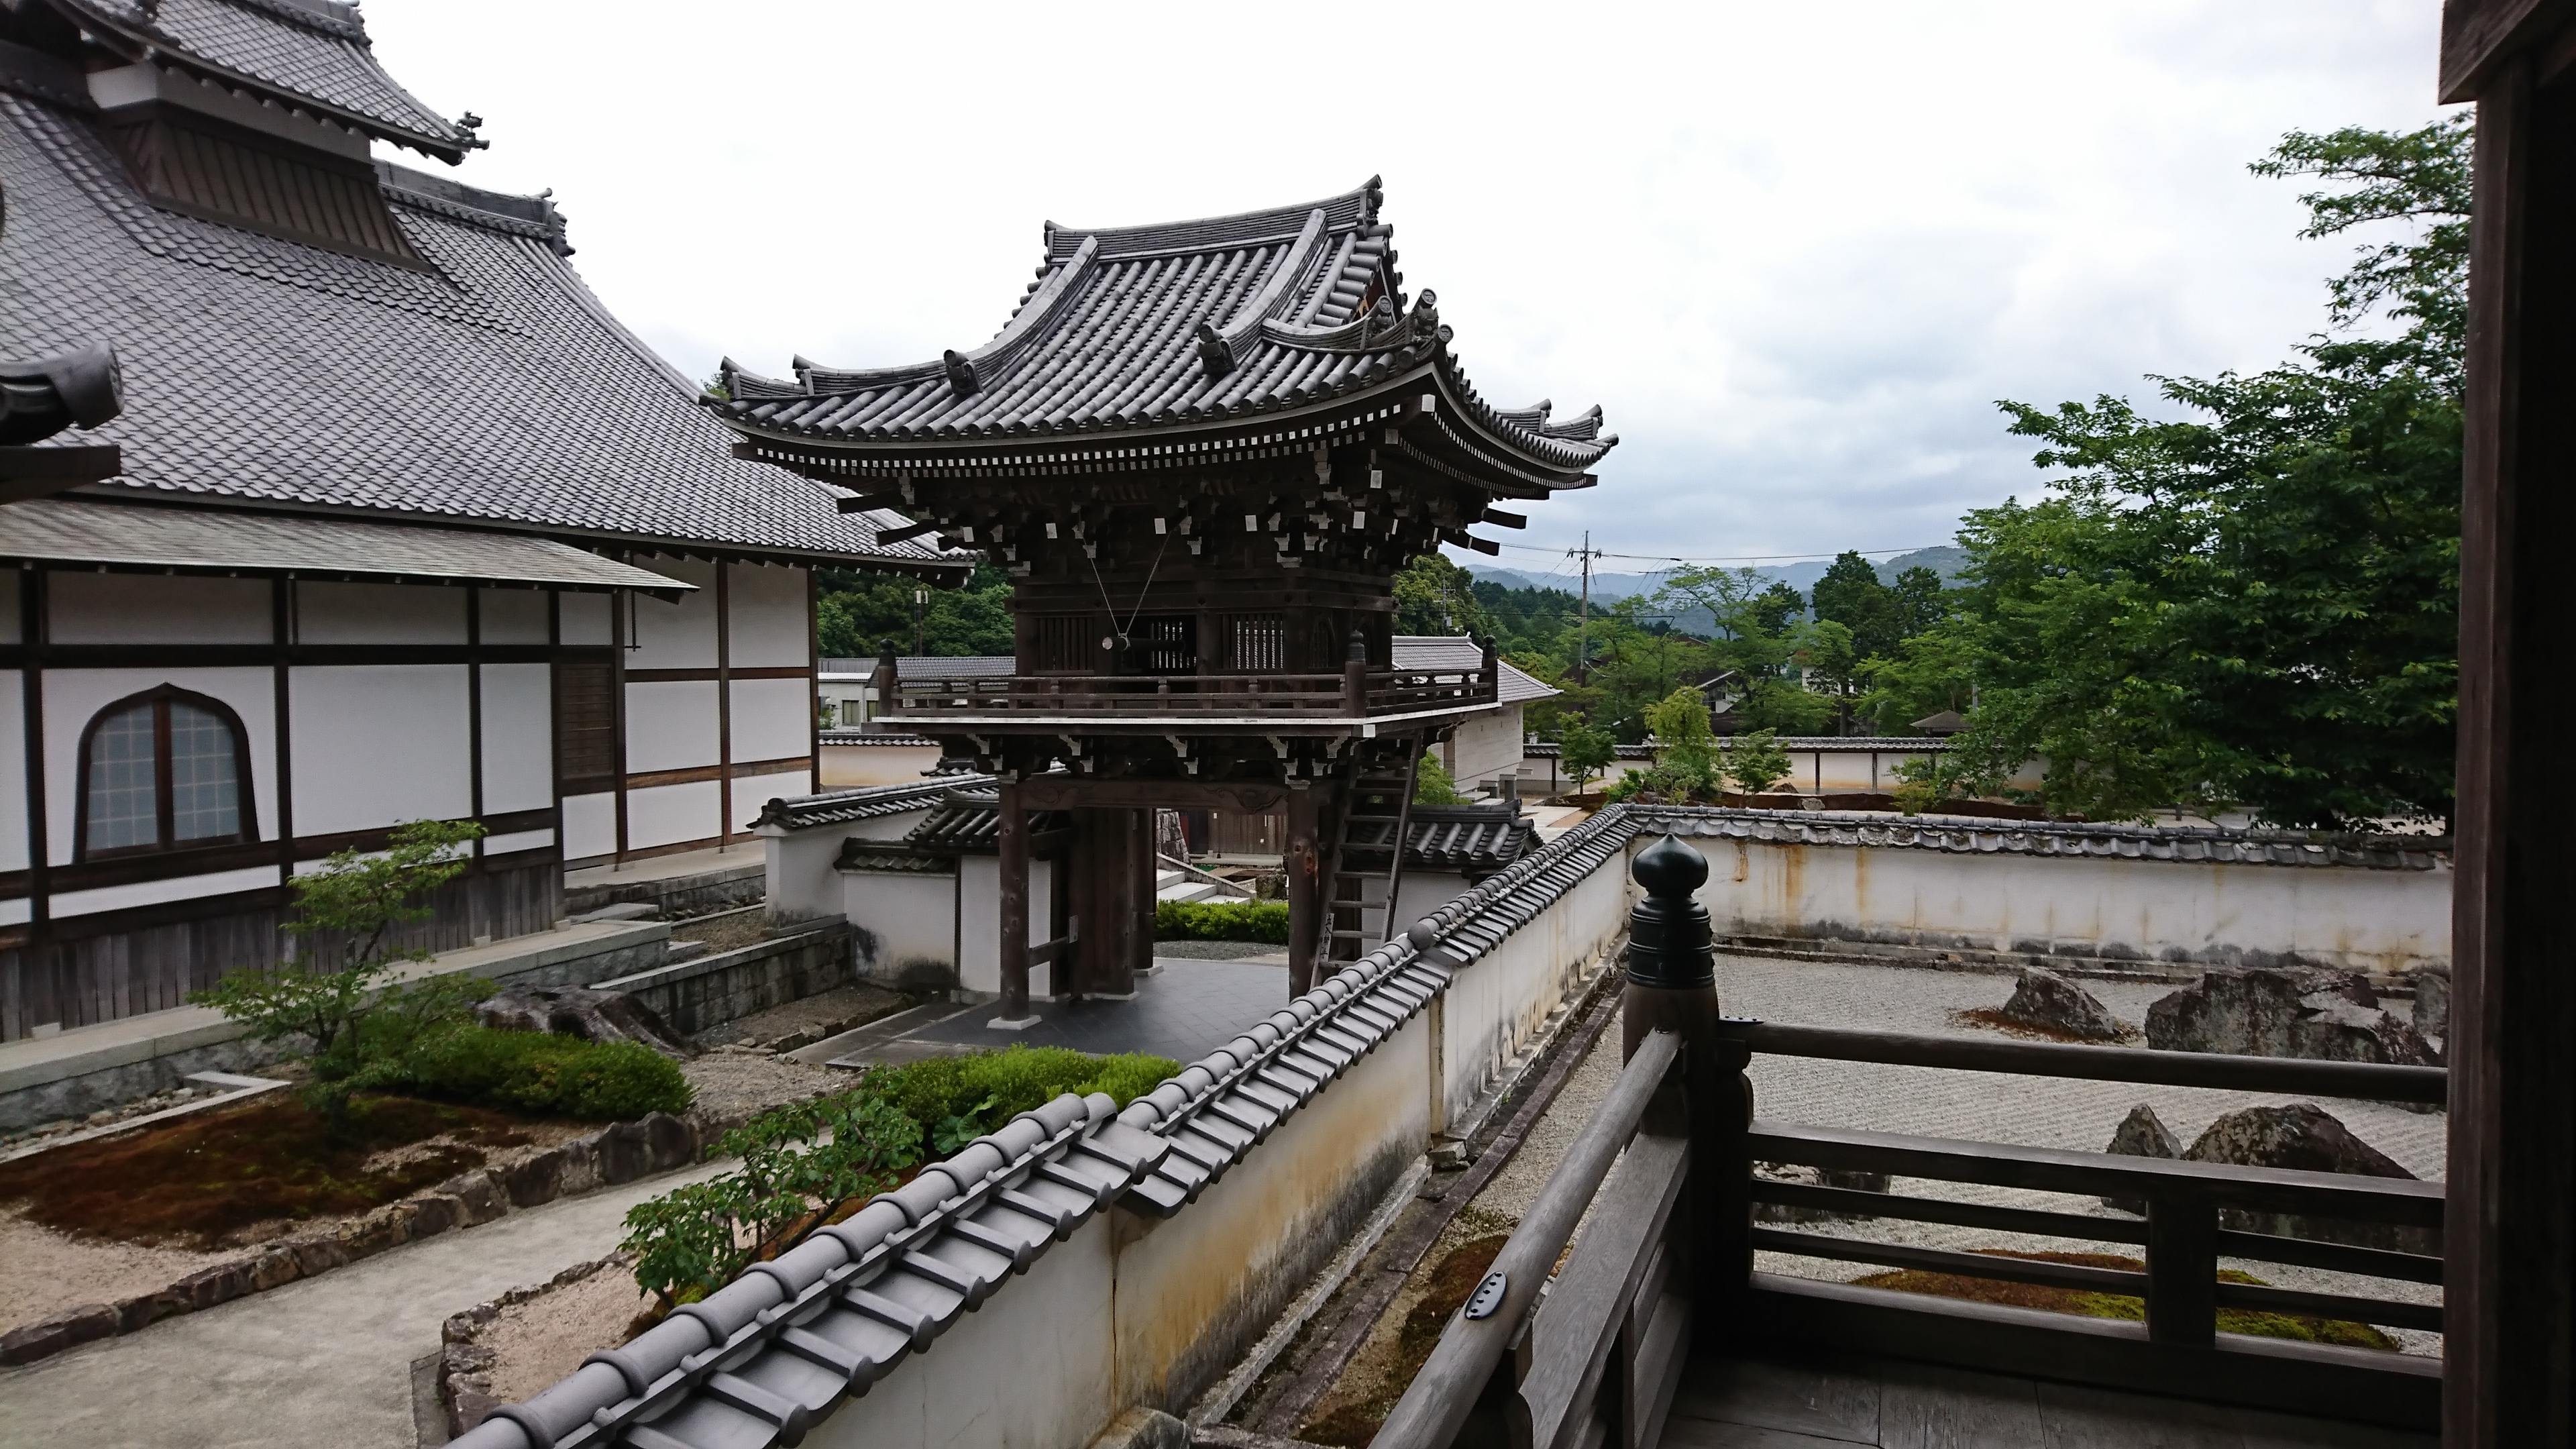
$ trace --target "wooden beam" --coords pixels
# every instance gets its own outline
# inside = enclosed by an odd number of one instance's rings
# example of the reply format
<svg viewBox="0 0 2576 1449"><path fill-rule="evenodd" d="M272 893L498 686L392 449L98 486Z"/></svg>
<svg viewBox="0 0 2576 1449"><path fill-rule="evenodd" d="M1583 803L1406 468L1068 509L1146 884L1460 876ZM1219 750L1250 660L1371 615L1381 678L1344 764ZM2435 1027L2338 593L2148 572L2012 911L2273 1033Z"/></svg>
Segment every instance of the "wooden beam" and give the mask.
<svg viewBox="0 0 2576 1449"><path fill-rule="evenodd" d="M1020 785L1028 809L1122 808L1219 809L1259 814L1276 808L1290 792L1285 786L1255 782L1242 784L1128 779L1095 780L1058 772L1028 778Z"/></svg>
<svg viewBox="0 0 2576 1449"><path fill-rule="evenodd" d="M1029 998L1030 947L1029 938L1029 839L1028 822L1018 782L1006 776L998 786L999 832L999 932L1000 1020L1016 1023L1031 1019Z"/></svg>

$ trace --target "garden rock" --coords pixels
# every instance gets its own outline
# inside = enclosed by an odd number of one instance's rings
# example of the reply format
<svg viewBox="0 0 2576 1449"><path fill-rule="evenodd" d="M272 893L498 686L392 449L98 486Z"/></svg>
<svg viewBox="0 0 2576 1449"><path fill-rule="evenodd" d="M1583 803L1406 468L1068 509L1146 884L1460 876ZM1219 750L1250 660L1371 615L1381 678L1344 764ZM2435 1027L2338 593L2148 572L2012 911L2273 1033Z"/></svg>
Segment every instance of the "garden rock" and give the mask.
<svg viewBox="0 0 2576 1449"><path fill-rule="evenodd" d="M25 1363L116 1332L117 1312L106 1304L92 1304L72 1308L37 1323L20 1327L0 1336L0 1366Z"/></svg>
<svg viewBox="0 0 2576 1449"><path fill-rule="evenodd" d="M598 1181L608 1185L618 1185L644 1176L650 1169L651 1156L646 1128L640 1123L618 1123L599 1135L596 1157Z"/></svg>
<svg viewBox="0 0 2576 1449"><path fill-rule="evenodd" d="M2438 1065L2438 1059L2411 1023L2385 1011L2361 973L2309 967L2266 967L2208 972L2195 984L2160 999L2149 1008L2146 1025L2147 1043L2152 1049L2411 1065Z"/></svg>
<svg viewBox="0 0 2576 1449"><path fill-rule="evenodd" d="M641 1125L646 1138L649 1170L657 1172L670 1170L689 1165L697 1155L697 1135L689 1122L667 1113L655 1112L644 1117Z"/></svg>
<svg viewBox="0 0 2576 1449"><path fill-rule="evenodd" d="M504 1171L504 1185L509 1203L514 1207L524 1208L551 1201L562 1194L565 1176L566 1154L562 1149L551 1149L512 1166Z"/></svg>
<svg viewBox="0 0 2576 1449"><path fill-rule="evenodd" d="M1761 1178L1780 1182L1875 1193L1887 1193L1892 1180L1890 1174L1853 1170L1824 1169L1803 1165L1756 1163L1756 1173ZM1865 1220L1865 1216L1806 1206L1757 1202L1752 1206L1755 1221L1793 1224Z"/></svg>
<svg viewBox="0 0 2576 1449"><path fill-rule="evenodd" d="M595 1042L636 1042L674 1059L686 1059L692 1052L653 1011L625 993L598 991L586 988L513 985L481 1001L476 1008L477 1019L487 1027L500 1030L546 1032L576 1036Z"/></svg>
<svg viewBox="0 0 2576 1449"><path fill-rule="evenodd" d="M1999 1014L2003 1019L2046 1032L2094 1041L2118 1041L2133 1035L2133 1029L2118 1018L2086 990L2054 972L2035 967L2022 970L2015 991Z"/></svg>
<svg viewBox="0 0 2576 1449"><path fill-rule="evenodd" d="M2311 1103L2247 1108L2221 1116L2182 1155L2183 1160L2413 1180L2413 1174L2353 1134L2341 1121ZM2390 1224L2222 1209L2219 1221L2224 1228L2289 1236L2387 1250L2433 1255L2441 1251L2438 1231Z"/></svg>
<svg viewBox="0 0 2576 1449"><path fill-rule="evenodd" d="M2451 976L2448 967L2432 966L2418 968L2411 974L2415 989L2411 1022L2418 1034L2430 1042L2446 1039L2450 1002Z"/></svg>
<svg viewBox="0 0 2576 1449"><path fill-rule="evenodd" d="M2149 1105L2142 1103L2132 1108L2119 1124L2105 1149L2105 1153L2176 1160L2182 1154L2181 1144ZM2143 1215L2146 1205L2143 1199L2105 1197L2100 1199L2105 1207Z"/></svg>

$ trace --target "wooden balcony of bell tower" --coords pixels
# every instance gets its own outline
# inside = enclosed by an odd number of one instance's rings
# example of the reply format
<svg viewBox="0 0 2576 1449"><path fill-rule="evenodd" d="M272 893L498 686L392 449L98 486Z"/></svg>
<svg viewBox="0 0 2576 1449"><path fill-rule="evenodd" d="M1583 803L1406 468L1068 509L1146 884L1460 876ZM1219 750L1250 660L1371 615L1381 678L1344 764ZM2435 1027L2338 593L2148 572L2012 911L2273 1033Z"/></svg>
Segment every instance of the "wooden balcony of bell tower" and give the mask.
<svg viewBox="0 0 2576 1449"><path fill-rule="evenodd" d="M1004 568L1012 578L1016 666L1006 677L879 667L886 727L932 737L1000 779L1002 1021L1025 1020L1031 954L1052 962L1058 992L1114 996L1133 991L1134 952L1109 949L1152 910L1152 809L1280 810L1286 816L1291 994L1388 938L1401 852L1369 847L1407 812L1422 750L1497 698L1499 664L1489 642L1474 667L1398 668L1393 654L1394 576L1442 543L1497 551L1473 526L1523 527L1525 518L1498 505L1592 484L1590 469L1613 445L1596 410L1554 421L1549 404L1502 410L1484 402L1458 367L1433 292L1405 293L1376 180L1312 205L1159 226L1083 231L1049 225L1038 275L1008 325L983 347L917 365L851 372L798 361L794 380L762 379L727 362L717 410L741 436L738 452L844 488L843 511L879 513L885 539L928 536ZM1067 811L1079 841L1063 935L1029 939L1028 812Z"/></svg>

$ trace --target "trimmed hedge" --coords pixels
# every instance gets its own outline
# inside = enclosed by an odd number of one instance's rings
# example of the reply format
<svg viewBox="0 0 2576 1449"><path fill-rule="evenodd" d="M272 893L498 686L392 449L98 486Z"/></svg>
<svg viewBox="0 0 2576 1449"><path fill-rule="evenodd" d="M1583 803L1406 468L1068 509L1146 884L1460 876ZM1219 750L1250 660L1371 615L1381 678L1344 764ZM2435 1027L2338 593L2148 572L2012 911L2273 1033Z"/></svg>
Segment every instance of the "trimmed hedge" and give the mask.
<svg viewBox="0 0 2576 1449"><path fill-rule="evenodd" d="M1155 915L1156 940L1203 940L1248 941L1285 945L1288 941L1289 913L1285 902L1267 901L1158 902Z"/></svg>
<svg viewBox="0 0 2576 1449"><path fill-rule="evenodd" d="M465 1026L441 1033L416 1047L403 1064L406 1087L423 1095L590 1121L632 1120L654 1111L679 1113L689 1106L693 1093L677 1064L642 1045L627 1042L595 1043L574 1036Z"/></svg>
<svg viewBox="0 0 2576 1449"><path fill-rule="evenodd" d="M1063 1094L1107 1093L1122 1108L1183 1069L1176 1060L1134 1053L1095 1057L1065 1048L1017 1046L955 1058L935 1058L869 1070L857 1090L860 1095L887 1101L922 1126L934 1156L944 1157L970 1141Z"/></svg>

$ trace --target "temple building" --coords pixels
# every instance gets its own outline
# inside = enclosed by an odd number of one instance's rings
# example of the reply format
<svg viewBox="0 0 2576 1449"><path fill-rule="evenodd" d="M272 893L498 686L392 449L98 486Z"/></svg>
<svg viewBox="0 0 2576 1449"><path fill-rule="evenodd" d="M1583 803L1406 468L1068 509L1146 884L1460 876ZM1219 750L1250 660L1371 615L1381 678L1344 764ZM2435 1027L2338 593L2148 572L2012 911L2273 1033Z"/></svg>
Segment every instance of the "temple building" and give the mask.
<svg viewBox="0 0 2576 1449"><path fill-rule="evenodd" d="M1121 996L1150 961L1154 808L1285 813L1292 994L1407 924L1394 920L1415 761L1499 698L1499 666L1489 642L1426 665L1395 657L1393 577L1409 560L1444 543L1495 550L1473 527L1525 525L1499 505L1584 486L1611 445L1597 408L1559 420L1546 403L1512 410L1487 404L1461 369L1430 289L1407 294L1375 180L1317 203L1162 225L1098 230L1046 225L1037 272L1005 328L983 345L912 365L855 370L798 361L788 381L725 365L719 416L742 436L736 454L842 490L844 511L896 510L915 522L880 536L972 550L1011 574L1017 645L1010 673L879 666L879 727L931 738L997 779L1001 1022L1026 1020L1030 964L1045 961L1059 990ZM1041 810L1065 842L1062 906L1030 910L1030 818Z"/></svg>
<svg viewBox="0 0 2576 1449"><path fill-rule="evenodd" d="M0 351L11 399L108 348L122 372L122 414L81 435L11 449L0 516L0 1039L44 1034L172 1007L230 967L278 960L288 877L417 817L474 818L488 830L470 874L444 892L416 942L439 950L553 927L568 867L739 844L765 800L813 788L813 568L860 567L960 580L968 562L831 507L833 491L730 456L727 430L690 400L698 391L611 317L573 269L566 223L546 197L495 194L371 157L383 145L454 164L482 141L409 94L377 61L356 7L327 0L18 0L0 9Z"/></svg>

